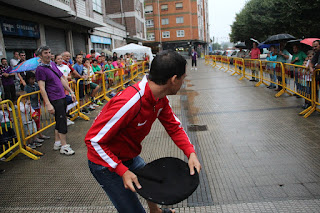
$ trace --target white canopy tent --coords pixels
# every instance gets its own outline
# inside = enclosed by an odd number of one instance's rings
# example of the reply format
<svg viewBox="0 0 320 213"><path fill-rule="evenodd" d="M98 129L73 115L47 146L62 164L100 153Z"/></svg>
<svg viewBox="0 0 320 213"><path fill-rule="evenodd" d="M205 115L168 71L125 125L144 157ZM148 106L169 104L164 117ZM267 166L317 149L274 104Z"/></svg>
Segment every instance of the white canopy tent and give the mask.
<svg viewBox="0 0 320 213"><path fill-rule="evenodd" d="M146 47L146 46L139 45L132 43L129 44L112 50L112 51L117 53L118 56L123 55L124 55L127 53L133 53L137 60L143 60L145 55L145 54L149 55L150 60L150 64L152 62L153 58L152 52L150 47Z"/></svg>

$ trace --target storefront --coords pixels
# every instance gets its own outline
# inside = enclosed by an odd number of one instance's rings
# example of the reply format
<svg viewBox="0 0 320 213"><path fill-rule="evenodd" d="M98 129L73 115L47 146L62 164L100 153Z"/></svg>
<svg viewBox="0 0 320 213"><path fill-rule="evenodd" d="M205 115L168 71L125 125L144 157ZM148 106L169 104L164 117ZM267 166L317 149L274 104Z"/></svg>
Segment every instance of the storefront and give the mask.
<svg viewBox="0 0 320 213"><path fill-rule="evenodd" d="M81 50L82 51L84 52L82 53L86 53L87 51L87 47L86 49L87 43L87 35L82 33L72 32L73 40L73 46L75 55L79 54Z"/></svg>
<svg viewBox="0 0 320 213"><path fill-rule="evenodd" d="M13 51L24 51L27 58L31 58L35 52L37 48L37 41L40 37L40 33L39 26L37 23L4 17L0 17L1 26L4 42L6 54L7 58L13 58Z"/></svg>
<svg viewBox="0 0 320 213"><path fill-rule="evenodd" d="M53 54L59 54L67 50L66 41L66 34L64 29L55 28L47 26L45 26L45 31L46 45L50 47L52 55Z"/></svg>
<svg viewBox="0 0 320 213"><path fill-rule="evenodd" d="M110 51L111 49L111 43L112 43L110 38L103 37L94 35L91 35L90 38L92 45L93 49L98 52L102 52L102 50L106 49Z"/></svg>

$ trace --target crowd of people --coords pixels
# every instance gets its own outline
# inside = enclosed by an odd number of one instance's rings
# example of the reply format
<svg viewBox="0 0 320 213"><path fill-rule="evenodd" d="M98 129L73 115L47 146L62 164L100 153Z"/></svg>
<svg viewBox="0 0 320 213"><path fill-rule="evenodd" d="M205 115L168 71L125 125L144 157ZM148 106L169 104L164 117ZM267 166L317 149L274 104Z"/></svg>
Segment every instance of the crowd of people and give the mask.
<svg viewBox="0 0 320 213"><path fill-rule="evenodd" d="M279 47L271 45L269 49L266 60L271 61L280 62L295 65L299 65L296 67L292 66L291 71L286 73L293 73L289 76L294 79L294 82L296 90L297 91L304 94L309 97L311 96L311 77L313 74L315 69L320 69L320 40L315 40L312 45L313 49L306 52L306 53L300 50L300 44L292 44L292 55L288 50L288 46L286 46L286 42L280 42ZM281 81L282 83L282 75L276 72L277 63L271 63L268 65L272 67L273 72L270 73L270 78L271 82L268 88L278 91L282 90ZM253 42L253 47L251 51L245 52L241 47L236 56L240 58L260 59L260 50L257 46L257 42ZM249 81L260 81L254 77L257 76L256 70L252 69L252 79ZM305 103L302 107L305 109L311 106L311 102L305 99ZM278 87L273 83L274 82L278 82ZM298 95L294 95L298 98L301 97ZM287 84L288 83L286 78L285 80Z"/></svg>
<svg viewBox="0 0 320 213"><path fill-rule="evenodd" d="M101 88L101 77L104 71L122 68L118 71L112 72L108 72L106 76L106 81L108 88L119 80L121 74L130 74L130 66L137 62L133 53L129 53L119 56L114 52L112 56L108 56L103 52L99 53L92 49L89 55L81 52L72 58L70 52L66 51L59 54L51 54L50 47L40 47L35 54L41 60L37 69L32 71L15 73L10 73L16 66L27 60L26 55L24 51L15 51L13 58L9 60L5 58L1 58L0 73L1 82L0 91L0 96L1 100L11 100L14 104L17 110L17 100L19 96L29 93L40 91L41 95L35 94L27 97L23 96L19 104L20 113L25 137L31 135L41 128L40 122L41 108L45 106L49 113L55 115L56 124L54 150L60 150L60 153L68 155L74 154L74 152L66 141L67 126L75 123L67 117L71 117L65 107L74 104L75 100L74 91L69 88L68 82L74 82L76 84L79 79L85 79L79 82L79 99L81 106L86 101L91 100L91 104L87 107L80 109L84 113L89 113L104 103L94 98ZM40 133L36 136L28 139L27 146L34 149L41 146L45 139L49 139L50 137ZM0 114L2 128L5 127L6 122L12 122L10 115L10 109L5 108ZM10 130L10 135L5 137L15 137L15 132ZM145 60L148 61L149 57L145 54ZM6 141L3 137L1 140Z"/></svg>

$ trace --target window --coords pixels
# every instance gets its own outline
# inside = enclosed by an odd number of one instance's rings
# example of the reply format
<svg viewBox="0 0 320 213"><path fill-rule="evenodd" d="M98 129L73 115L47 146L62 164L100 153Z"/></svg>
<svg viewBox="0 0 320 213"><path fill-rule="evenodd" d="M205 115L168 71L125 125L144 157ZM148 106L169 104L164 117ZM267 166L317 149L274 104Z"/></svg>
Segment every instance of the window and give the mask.
<svg viewBox="0 0 320 213"><path fill-rule="evenodd" d="M184 37L185 35L184 30L177 30L177 37Z"/></svg>
<svg viewBox="0 0 320 213"><path fill-rule="evenodd" d="M170 31L163 31L162 34L162 38L170 38Z"/></svg>
<svg viewBox="0 0 320 213"><path fill-rule="evenodd" d="M183 7L183 3L176 3L176 9L182 9Z"/></svg>
<svg viewBox="0 0 320 213"><path fill-rule="evenodd" d="M155 39L155 34L153 33L148 33L147 36L147 40L150 41L154 41Z"/></svg>
<svg viewBox="0 0 320 213"><path fill-rule="evenodd" d="M176 21L177 25L179 23L184 23L184 17L176 17Z"/></svg>
<svg viewBox="0 0 320 213"><path fill-rule="evenodd" d="M167 11L168 9L168 5L167 4L163 4L162 6L161 4L161 10L163 11Z"/></svg>
<svg viewBox="0 0 320 213"><path fill-rule="evenodd" d="M150 20L146 20L146 27L154 27L154 23L153 19L148 19Z"/></svg>
<svg viewBox="0 0 320 213"><path fill-rule="evenodd" d="M153 13L153 6L151 5L147 5L145 8L145 12L146 14Z"/></svg>
<svg viewBox="0 0 320 213"><path fill-rule="evenodd" d="M162 25L168 25L169 23L169 19L167 18L163 18L162 21Z"/></svg>
<svg viewBox="0 0 320 213"><path fill-rule="evenodd" d="M99 13L103 13L102 12L101 0L92 0L93 8L93 10Z"/></svg>

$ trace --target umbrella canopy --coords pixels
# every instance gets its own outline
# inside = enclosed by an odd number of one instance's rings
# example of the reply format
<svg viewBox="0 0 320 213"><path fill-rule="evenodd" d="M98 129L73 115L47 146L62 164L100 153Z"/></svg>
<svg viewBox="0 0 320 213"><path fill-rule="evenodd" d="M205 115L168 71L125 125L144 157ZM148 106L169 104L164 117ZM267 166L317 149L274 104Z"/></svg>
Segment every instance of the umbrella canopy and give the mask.
<svg viewBox="0 0 320 213"><path fill-rule="evenodd" d="M237 44L234 46L237 48L246 48L246 46L244 42L241 42Z"/></svg>
<svg viewBox="0 0 320 213"><path fill-rule="evenodd" d="M127 53L134 53L135 57L139 60L143 60L145 54L149 55L150 58L150 62L152 62L153 58L152 52L150 47L146 47L146 46L139 45L132 43L129 44L112 50L115 52L119 55L123 55Z"/></svg>
<svg viewBox="0 0 320 213"><path fill-rule="evenodd" d="M137 176L138 180L142 187L141 189L135 188L138 194L150 201L163 205L172 205L178 203L187 198L195 191L199 184L199 175L195 169L195 174L191 176L189 167L187 163L177 158L167 157L158 159L149 163L143 168L134 172Z"/></svg>
<svg viewBox="0 0 320 213"><path fill-rule="evenodd" d="M286 50L292 55L294 54L293 51L293 46L296 45L298 46L299 50L300 50L306 53L310 50L312 49L311 46L308 45L300 42L303 40L299 39L295 39L297 40L292 40L287 42L286 46Z"/></svg>
<svg viewBox="0 0 320 213"><path fill-rule="evenodd" d="M21 63L14 67L10 73L15 73L29 71L35 70L38 66L40 61L40 58L39 57L36 57L32 58Z"/></svg>
<svg viewBox="0 0 320 213"><path fill-rule="evenodd" d="M307 45L308 45L312 47L313 42L317 40L320 40L319 38L307 38L302 40L299 42Z"/></svg>
<svg viewBox="0 0 320 213"><path fill-rule="evenodd" d="M257 40L253 38L250 38L250 40L257 43L258 44L259 44L261 43Z"/></svg>
<svg viewBox="0 0 320 213"><path fill-rule="evenodd" d="M278 35L273 35L267 38L267 40L263 42L266 44L278 43L282 41L287 41L296 39L295 37L289 34L276 34Z"/></svg>

